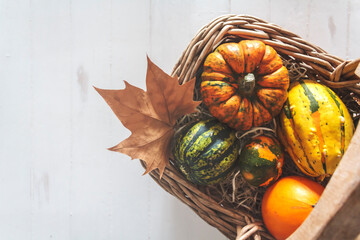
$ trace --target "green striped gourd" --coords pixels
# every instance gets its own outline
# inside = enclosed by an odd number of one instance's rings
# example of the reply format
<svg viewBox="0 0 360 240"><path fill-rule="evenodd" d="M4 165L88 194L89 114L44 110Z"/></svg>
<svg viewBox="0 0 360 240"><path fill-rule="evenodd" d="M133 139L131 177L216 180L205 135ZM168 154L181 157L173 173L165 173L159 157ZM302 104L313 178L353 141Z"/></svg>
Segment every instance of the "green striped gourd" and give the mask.
<svg viewBox="0 0 360 240"><path fill-rule="evenodd" d="M239 149L239 145L235 136L235 132L227 126L214 119L207 119L187 125L178 131L175 135L172 151L174 158L174 164L190 182L203 185L214 184L218 183L225 179L234 169L234 164L238 156Z"/></svg>
<svg viewBox="0 0 360 240"><path fill-rule="evenodd" d="M302 80L293 84L289 91L288 98L280 114L279 119L278 134L281 141L284 145L289 154L302 172L313 177L317 177L321 180L325 177L333 174L349 144L354 132L354 127L352 119L345 105L335 93L327 87L314 81L306 80Z"/></svg>

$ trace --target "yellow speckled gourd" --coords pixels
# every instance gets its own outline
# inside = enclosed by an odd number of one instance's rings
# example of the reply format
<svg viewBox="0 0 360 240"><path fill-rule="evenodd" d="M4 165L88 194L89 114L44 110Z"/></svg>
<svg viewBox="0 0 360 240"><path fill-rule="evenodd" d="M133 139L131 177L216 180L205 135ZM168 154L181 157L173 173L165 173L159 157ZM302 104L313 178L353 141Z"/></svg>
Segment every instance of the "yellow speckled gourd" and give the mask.
<svg viewBox="0 0 360 240"><path fill-rule="evenodd" d="M287 100L279 116L278 136L292 158L301 171L310 176L317 177L321 180L325 177L333 174L349 144L354 132L354 125L351 117L346 107L339 97L329 88L319 83L309 80L302 80L291 85Z"/></svg>

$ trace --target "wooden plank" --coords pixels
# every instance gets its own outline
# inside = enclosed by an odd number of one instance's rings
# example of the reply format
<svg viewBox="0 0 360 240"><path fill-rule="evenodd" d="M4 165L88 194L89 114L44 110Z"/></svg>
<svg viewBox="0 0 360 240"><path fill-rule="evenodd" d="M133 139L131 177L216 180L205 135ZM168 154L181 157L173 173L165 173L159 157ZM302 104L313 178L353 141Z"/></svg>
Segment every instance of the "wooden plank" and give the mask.
<svg viewBox="0 0 360 240"><path fill-rule="evenodd" d="M346 15L348 20L346 25L342 27L346 28L346 47L345 58L348 59L356 59L360 57L360 46L359 42L360 36L359 30L360 14L360 1L347 1L347 13Z"/></svg>
<svg viewBox="0 0 360 240"><path fill-rule="evenodd" d="M73 147L72 182L70 187L71 205L72 214L70 219L71 235L73 239L147 239L151 234L148 213L150 207L149 200L149 184L153 183L149 177L141 175L144 171L137 160L131 161L128 156L106 150L128 137L130 133L120 122L100 96L91 86L110 89L120 89L124 87L124 80L138 87L145 89L146 63L146 54L149 48L149 1L145 0L126 1L87 1L84 8L84 1L72 1L71 11L72 19L71 29L72 45L71 82L73 89Z"/></svg>
<svg viewBox="0 0 360 240"><path fill-rule="evenodd" d="M358 236L360 236L360 231L359 227L360 223L360 200L359 202L360 196L360 184L358 183L356 188L351 192L349 197L343 203L343 205L336 214L327 225L324 229L319 238L325 240L330 239L328 240L343 239L354 239Z"/></svg>
<svg viewBox="0 0 360 240"><path fill-rule="evenodd" d="M30 16L30 12L27 4L21 4L15 1L1 1L0 6L0 80L1 84L0 91L0 213L0 237L10 239L31 239L31 225L32 213L31 206L32 196L30 190L30 183L32 152L31 134L32 116L32 99L33 93L28 90L32 88L31 69L31 60L30 49L31 31L29 22ZM13 16L13 12L18 13Z"/></svg>
<svg viewBox="0 0 360 240"><path fill-rule="evenodd" d="M68 224L70 210L69 193L71 158L72 136L72 114L70 110L72 106L71 97L70 66L69 62L70 54L69 44L70 40L68 2L54 5L49 2L29 2L28 8L30 12L29 23L31 37L29 50L31 65L30 79L32 88L27 89L32 95L30 100L31 108L31 125L29 135L24 135L31 143L31 154L28 159L31 164L30 168L29 189L31 196L30 206L31 210L31 239L41 239L54 236L64 239L71 237ZM57 214L51 221L48 215L52 212ZM16 16L16 8L11 12ZM21 101L27 102L26 98Z"/></svg>

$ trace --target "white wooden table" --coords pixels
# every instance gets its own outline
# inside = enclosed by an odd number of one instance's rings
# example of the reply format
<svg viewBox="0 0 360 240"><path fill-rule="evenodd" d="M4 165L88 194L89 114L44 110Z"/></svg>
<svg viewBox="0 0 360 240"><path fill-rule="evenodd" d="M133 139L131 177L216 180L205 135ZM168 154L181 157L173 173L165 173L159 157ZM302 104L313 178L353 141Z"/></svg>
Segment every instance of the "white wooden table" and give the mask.
<svg viewBox="0 0 360 240"><path fill-rule="evenodd" d="M165 192L147 176L142 176L143 170L138 161L130 161L130 157L105 150L128 137L130 133L126 130L92 87L118 89L124 87L122 79L145 89L146 55L169 74L184 49L198 30L215 17L228 13L253 15L281 26L299 35L330 53L345 59L360 58L360 0L289 1L285 0L222 0L218 1L192 0L178 1L152 0L70 0L66 1L44 0L0 0L0 238L6 240L82 239L91 240L186 240L201 239L214 240L225 239L221 233L205 223L187 207Z"/></svg>

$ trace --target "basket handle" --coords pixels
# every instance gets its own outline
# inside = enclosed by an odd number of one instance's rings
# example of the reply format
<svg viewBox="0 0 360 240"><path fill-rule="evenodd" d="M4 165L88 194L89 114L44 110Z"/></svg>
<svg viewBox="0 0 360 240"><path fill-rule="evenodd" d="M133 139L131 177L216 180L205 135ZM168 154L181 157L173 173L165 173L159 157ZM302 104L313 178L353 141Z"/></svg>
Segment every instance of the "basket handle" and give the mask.
<svg viewBox="0 0 360 240"><path fill-rule="evenodd" d="M350 61L345 61L338 65L331 74L330 76L330 80L334 82L339 82L341 78L346 79L347 79L355 75L355 77L359 78L358 81L360 81L360 58Z"/></svg>
<svg viewBox="0 0 360 240"><path fill-rule="evenodd" d="M360 58L353 60L344 61L336 67L330 75L329 80L324 79L320 79L327 85L333 88L344 88L344 87L348 88L357 93L360 94L360 87L358 83L360 83Z"/></svg>

